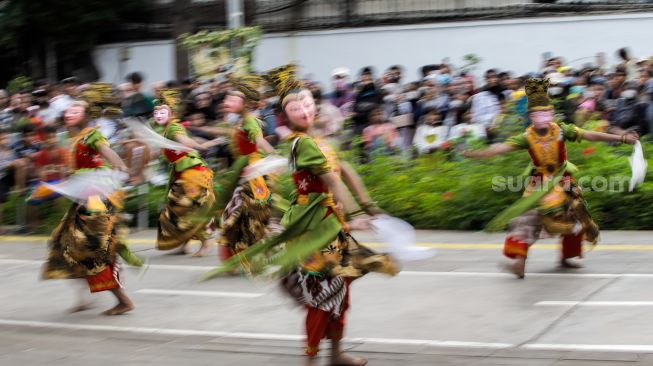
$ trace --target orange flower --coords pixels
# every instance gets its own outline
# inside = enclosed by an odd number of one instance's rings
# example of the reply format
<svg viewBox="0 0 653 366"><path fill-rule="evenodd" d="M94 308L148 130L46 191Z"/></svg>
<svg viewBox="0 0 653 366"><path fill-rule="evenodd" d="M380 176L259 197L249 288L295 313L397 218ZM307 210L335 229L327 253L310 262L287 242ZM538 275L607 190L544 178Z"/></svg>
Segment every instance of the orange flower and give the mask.
<svg viewBox="0 0 653 366"><path fill-rule="evenodd" d="M454 195L454 193L450 191L449 191L442 193L442 199L446 201L452 199Z"/></svg>
<svg viewBox="0 0 653 366"><path fill-rule="evenodd" d="M584 149L583 148L582 155L584 155L585 156L593 154L595 152L595 148L593 147L588 147Z"/></svg>

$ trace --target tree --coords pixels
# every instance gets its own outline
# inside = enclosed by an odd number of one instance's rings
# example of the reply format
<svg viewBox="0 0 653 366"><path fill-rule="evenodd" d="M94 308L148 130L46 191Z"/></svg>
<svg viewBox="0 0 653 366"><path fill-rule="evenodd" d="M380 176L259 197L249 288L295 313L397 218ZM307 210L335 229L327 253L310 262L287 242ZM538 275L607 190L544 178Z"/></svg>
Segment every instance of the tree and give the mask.
<svg viewBox="0 0 653 366"><path fill-rule="evenodd" d="M16 74L26 74L36 79L46 76L57 79L63 76L75 75L88 80L97 78L97 71L92 62L91 52L102 34L116 30L123 24L137 21L142 22L149 13L149 0L116 0L112 1L98 0L0 0L0 51L3 55L3 65L7 65L4 71L7 75L0 75L4 80ZM48 73L47 66L57 71Z"/></svg>

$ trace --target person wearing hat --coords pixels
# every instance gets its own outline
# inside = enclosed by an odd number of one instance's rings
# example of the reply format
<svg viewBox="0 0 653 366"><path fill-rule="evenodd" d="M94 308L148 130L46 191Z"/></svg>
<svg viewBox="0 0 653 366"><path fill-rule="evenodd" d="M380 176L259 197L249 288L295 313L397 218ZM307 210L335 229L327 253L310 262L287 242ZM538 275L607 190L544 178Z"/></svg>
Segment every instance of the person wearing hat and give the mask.
<svg viewBox="0 0 653 366"><path fill-rule="evenodd" d="M236 159L230 170L231 182L222 185L225 189L219 192L218 200L228 203L218 203L218 208L223 209L221 223L221 236L219 240L219 257L224 261L262 239L266 235L270 219L272 194L264 177L260 176L239 183L242 173L247 166L262 159L263 155L273 153L274 149L264 137L260 120L253 115L261 98L259 90L263 79L256 75L244 75L236 77L230 77L231 88L224 97L223 106L224 112L238 117L234 130L229 132L232 136L231 152Z"/></svg>
<svg viewBox="0 0 653 366"><path fill-rule="evenodd" d="M193 256L203 256L214 241L217 234L212 210L215 200L213 177L213 172L208 165L196 150L203 151L221 142L217 140L210 140L201 144L189 137L186 128L176 117L179 112L181 92L179 89L166 89L160 91L162 98L160 104L155 107L153 115L155 123L163 129L162 134L166 139L174 141L193 149L189 152L170 149L163 149L162 153L171 166L166 201L160 213L156 245L158 250L169 250L180 247L180 253L185 253L188 242L192 239L201 240L201 247Z"/></svg>
<svg viewBox="0 0 653 366"><path fill-rule="evenodd" d="M121 279L119 256L132 265L143 266L143 261L132 253L125 243L119 212L123 208L124 194L119 190L106 197L95 195L91 196L82 203L73 203L57 227L53 230L49 244L49 254L43 269L43 279L85 279L89 288L92 293L110 291L119 302L116 306L104 312L105 315L116 315L131 311L135 307L125 292ZM72 139L70 155L74 172L91 172L110 168L114 170L127 172L127 168L118 155L112 150L108 141L97 129L88 126L89 104L82 101L76 101L64 112L64 122ZM70 312L76 312L85 310L91 307L91 303L80 295L80 301Z"/></svg>
<svg viewBox="0 0 653 366"><path fill-rule="evenodd" d="M559 123L555 120L553 108L548 95L548 79L527 79L526 86L529 115L532 124L524 133L510 138L504 142L482 150L462 152L466 157L485 158L518 150L527 150L532 160L529 179L522 199L501 213L488 224L486 230L500 230L510 222L509 231L504 244L504 255L515 260L508 268L519 278L524 278L526 260L530 246L534 244L542 232L552 235L560 235L562 239L562 249L560 265L566 268L578 268L579 265L569 261L571 258L582 257L582 240L597 244L599 228L590 215L582 195L580 187L572 175L578 169L567 160L566 142L589 141L619 142L630 144L637 142L639 137L637 133L618 135L583 130L571 124ZM500 185L494 189L502 189Z"/></svg>
<svg viewBox="0 0 653 366"><path fill-rule="evenodd" d="M367 359L348 356L342 350L340 344L344 331L346 312L349 306L349 285L351 281L371 271L395 275L398 271L398 265L388 255L376 253L355 241L349 234L349 229L365 227L366 221L360 219L347 222L344 216L359 214L347 192L346 179L335 155L322 150L318 142L307 133L316 116L315 102L311 94L295 76L295 65L291 64L271 70L267 76L279 96L281 111L293 132L287 137L290 148L290 159L295 190L294 200L289 204L281 221L283 231L259 242L228 260L211 275L229 272L243 263L247 263L247 268L251 273L282 276L282 288L300 305L306 309L306 365L318 365L317 355L321 339L328 338L332 341L330 365L366 365ZM363 210L373 215L379 211L371 201L361 203ZM259 253L274 253L271 258L257 260ZM354 194L368 199L367 195Z"/></svg>

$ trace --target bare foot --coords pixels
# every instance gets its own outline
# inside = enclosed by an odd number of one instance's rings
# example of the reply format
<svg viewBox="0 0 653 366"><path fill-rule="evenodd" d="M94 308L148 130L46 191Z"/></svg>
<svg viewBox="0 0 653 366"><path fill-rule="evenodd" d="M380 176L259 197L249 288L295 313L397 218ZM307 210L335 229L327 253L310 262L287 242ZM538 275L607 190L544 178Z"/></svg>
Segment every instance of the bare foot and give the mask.
<svg viewBox="0 0 653 366"><path fill-rule="evenodd" d="M170 253L170 254L175 255L184 255L188 254L187 247L187 245L181 245L178 250Z"/></svg>
<svg viewBox="0 0 653 366"><path fill-rule="evenodd" d="M207 245L202 245L200 249L191 256L196 257L202 257L209 251L210 247Z"/></svg>
<svg viewBox="0 0 653 366"><path fill-rule="evenodd" d="M577 263L569 261L569 259L562 259L560 262L560 267L562 268L573 269L577 269L584 268L582 267L584 266L579 263Z"/></svg>
<svg viewBox="0 0 653 366"><path fill-rule="evenodd" d="M91 309L94 307L93 303L88 302L90 303L85 303L79 304L69 309L68 312L72 314L75 313Z"/></svg>
<svg viewBox="0 0 653 366"><path fill-rule="evenodd" d="M525 266L526 258L522 257L518 257L512 264L507 264L504 268L508 271L516 275L518 279L523 279L525 276Z"/></svg>
<svg viewBox="0 0 653 366"><path fill-rule="evenodd" d="M104 315L111 316L116 315L120 315L130 311L134 309L134 305L131 303L119 303L119 304L112 308L102 313Z"/></svg>
<svg viewBox="0 0 653 366"><path fill-rule="evenodd" d="M353 357L348 355L342 352L338 357L332 360L331 365L334 366L362 366L367 365L368 361L366 358L357 357Z"/></svg>

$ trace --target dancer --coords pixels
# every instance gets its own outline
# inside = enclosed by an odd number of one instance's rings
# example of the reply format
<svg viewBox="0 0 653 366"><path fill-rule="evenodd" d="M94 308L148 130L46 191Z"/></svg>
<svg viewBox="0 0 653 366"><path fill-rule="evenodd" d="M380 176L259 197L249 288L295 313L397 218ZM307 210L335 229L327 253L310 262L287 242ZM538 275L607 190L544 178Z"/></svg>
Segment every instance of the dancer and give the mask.
<svg viewBox="0 0 653 366"><path fill-rule="evenodd" d="M180 247L179 253L185 254L188 242L192 239L201 240L201 247L193 256L202 257L214 242L217 234L215 222L210 212L215 201L215 195L213 189L213 172L197 151L186 152L168 149L164 149L163 154L171 166L170 177L165 205L160 213L157 238L157 248L161 250L169 250ZM205 150L223 141L212 140L199 144L189 137L185 128L176 117L180 103L180 91L175 89L161 90L162 103L154 108L154 119L157 124L164 127L163 136L167 139L172 140L196 150Z"/></svg>
<svg viewBox="0 0 653 366"><path fill-rule="evenodd" d="M366 365L367 359L348 356L341 351L340 343L345 326L346 312L349 307L349 290L351 281L371 271L393 275L398 273L398 265L388 255L376 253L358 243L349 233L350 229L366 227L366 221L361 219L345 222L345 213L354 213L355 208L337 171L337 166L333 166L313 138L306 134L315 117L316 110L314 101L311 95L294 76L294 64L272 70L268 75L280 98L280 106L293 132L288 138L291 148L290 156L296 192L296 196L280 223L285 227L282 232L262 241L235 255L214 272L204 277L227 272L239 264L245 264L251 273L274 273L283 275L282 286L298 303L306 308L306 365L315 365L321 339L328 338L332 340L331 365ZM268 260L258 260L257 255L267 252L275 252ZM285 245L283 250L275 251L281 243Z"/></svg>
<svg viewBox="0 0 653 366"><path fill-rule="evenodd" d="M222 214L219 254L221 260L225 261L235 253L243 250L260 240L266 235L270 217L272 194L263 176L259 176L248 180L236 186L237 181L246 166L260 160L263 153L270 154L274 152L273 147L264 139L259 120L252 113L260 99L259 89L262 79L255 75L247 75L239 77L232 77L230 81L232 88L225 97L224 104L224 112L240 116L232 137L232 152L237 158L230 173L233 181L227 185L236 187L232 190L228 188L219 193L227 197L231 197Z"/></svg>
<svg viewBox="0 0 653 366"><path fill-rule="evenodd" d="M133 265L142 265L142 260L131 253L122 239L122 233L118 212L122 207L122 195L118 191L109 197L90 196L85 204L73 203L57 227L53 231L49 245L49 255L43 271L43 279L60 279L85 278L92 293L103 291L111 291L119 302L116 306L103 313L107 315L116 315L125 313L134 309L134 305L124 290L120 277L120 266L117 256L121 256ZM84 102L75 102L65 111L64 119L69 135L74 137L71 154L74 172L105 169L108 162L112 169L125 172L127 168L97 129L86 127L88 105ZM92 305L81 295L79 304L72 308L71 312L86 310Z"/></svg>
<svg viewBox="0 0 653 366"><path fill-rule="evenodd" d="M504 254L515 261L507 268L519 278L524 278L525 266L529 248L543 233L562 236L562 249L560 265L566 268L580 268L579 264L570 261L571 258L582 257L582 240L596 244L600 230L591 217L581 192L581 188L573 177L576 167L567 160L565 141L598 141L634 144L639 138L636 133L617 135L583 130L573 125L558 122L554 120L554 110L548 95L548 79L529 79L526 83L526 92L528 99L528 110L532 125L522 134L509 138L503 143L493 145L487 149L475 151L464 151L463 155L470 157L485 158L521 149L528 150L532 160L533 169L522 199L496 217L488 226L489 230L502 229L510 221L509 231L504 243Z"/></svg>

